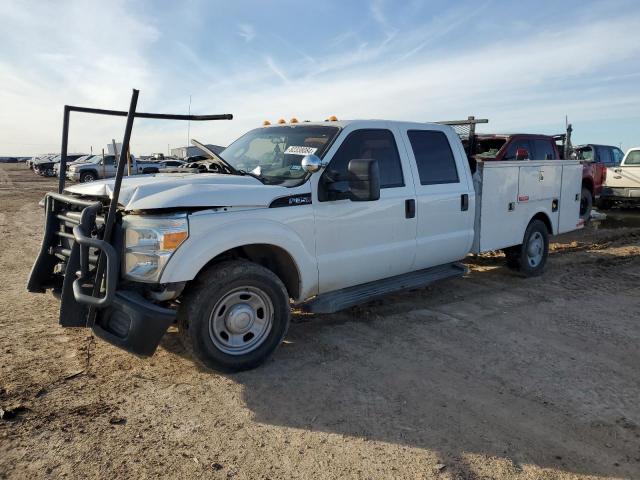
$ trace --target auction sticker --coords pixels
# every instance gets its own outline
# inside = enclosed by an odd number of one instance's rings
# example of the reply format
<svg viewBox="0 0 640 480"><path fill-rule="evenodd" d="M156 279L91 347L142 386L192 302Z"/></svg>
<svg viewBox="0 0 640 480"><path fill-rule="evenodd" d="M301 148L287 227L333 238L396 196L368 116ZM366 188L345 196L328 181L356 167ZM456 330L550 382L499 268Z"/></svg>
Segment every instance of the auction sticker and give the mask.
<svg viewBox="0 0 640 480"><path fill-rule="evenodd" d="M294 146L292 145L287 148L284 153L286 154L303 155L310 155L314 154L317 150L317 148L304 146Z"/></svg>

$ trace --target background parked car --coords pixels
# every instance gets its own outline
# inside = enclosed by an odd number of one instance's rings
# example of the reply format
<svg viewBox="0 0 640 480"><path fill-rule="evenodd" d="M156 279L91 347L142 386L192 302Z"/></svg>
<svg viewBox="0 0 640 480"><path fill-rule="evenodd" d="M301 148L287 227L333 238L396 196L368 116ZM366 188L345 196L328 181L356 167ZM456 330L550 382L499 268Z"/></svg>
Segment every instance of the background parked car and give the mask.
<svg viewBox="0 0 640 480"><path fill-rule="evenodd" d="M620 163L608 166L607 169L606 179L600 199L600 203L603 208L609 208L615 204L632 205L636 206L640 204L640 146L629 150Z"/></svg>
<svg viewBox="0 0 640 480"><path fill-rule="evenodd" d="M169 159L171 160L166 160L159 162L162 166L162 168L174 168L179 167L185 164L185 161L174 159Z"/></svg>
<svg viewBox="0 0 640 480"><path fill-rule="evenodd" d="M95 163L99 160L100 156L89 154L91 155L86 155L78 158L77 160L73 161L67 163L67 168L72 165L88 162ZM60 162L59 162L54 165L54 170L55 176L59 176Z"/></svg>
<svg viewBox="0 0 640 480"><path fill-rule="evenodd" d="M60 162L61 156L57 155L53 157L46 157L42 159L36 160L33 165L34 171L40 175L51 177L55 175L54 165ZM82 153L77 154L67 154L67 161L71 162L87 154Z"/></svg>
<svg viewBox="0 0 640 480"><path fill-rule="evenodd" d="M577 158L583 165L583 181L582 185L583 189L581 203L581 214L583 217L590 212L594 203L596 203L601 195L603 187L607 177L607 168L619 165L625 155L618 147L607 145L585 144L572 147Z"/></svg>
<svg viewBox="0 0 640 480"><path fill-rule="evenodd" d="M528 159L533 160L542 160L559 159L560 157L555 141L552 136L533 134L477 134L476 139L474 158L485 160L507 161ZM519 150L521 155L517 155ZM525 151L527 155L522 155Z"/></svg>

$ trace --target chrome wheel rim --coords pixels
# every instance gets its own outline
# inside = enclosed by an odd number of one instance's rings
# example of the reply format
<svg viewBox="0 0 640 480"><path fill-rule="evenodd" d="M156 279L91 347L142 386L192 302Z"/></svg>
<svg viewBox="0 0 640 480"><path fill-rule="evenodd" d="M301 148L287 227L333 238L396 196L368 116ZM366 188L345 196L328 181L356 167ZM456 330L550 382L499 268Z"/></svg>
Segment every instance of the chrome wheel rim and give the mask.
<svg viewBox="0 0 640 480"><path fill-rule="evenodd" d="M224 295L215 305L210 315L209 324L209 331L210 339L219 350L230 355L241 355L246 354L258 348L266 339L272 328L274 307L271 300L265 292L255 287L241 287L232 290Z"/></svg>
<svg viewBox="0 0 640 480"><path fill-rule="evenodd" d="M541 262L543 257L544 251L544 240L542 234L539 232L535 232L530 238L527 247L527 261L531 267L537 267Z"/></svg>

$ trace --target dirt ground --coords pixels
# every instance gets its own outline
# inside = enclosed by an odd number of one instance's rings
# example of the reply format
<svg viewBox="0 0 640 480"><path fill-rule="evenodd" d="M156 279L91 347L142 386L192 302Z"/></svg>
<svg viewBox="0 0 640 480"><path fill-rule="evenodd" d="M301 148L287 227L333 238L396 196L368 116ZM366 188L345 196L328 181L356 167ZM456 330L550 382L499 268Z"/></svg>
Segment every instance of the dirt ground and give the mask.
<svg viewBox="0 0 640 480"><path fill-rule="evenodd" d="M295 478L376 478L501 479L640 478L640 211L610 211L607 220L554 240L546 274L536 279L521 279L505 268L500 254L468 259L472 274L423 289L397 294L378 302L330 316L296 315L285 343L264 367L230 377L199 369L180 347L174 330L169 332L154 358L141 360L92 337L88 330L64 330L57 325L58 303L51 295L28 294L24 286L42 236L42 212L37 203L56 181L37 177L21 165L0 165L0 408L0 478Z"/></svg>

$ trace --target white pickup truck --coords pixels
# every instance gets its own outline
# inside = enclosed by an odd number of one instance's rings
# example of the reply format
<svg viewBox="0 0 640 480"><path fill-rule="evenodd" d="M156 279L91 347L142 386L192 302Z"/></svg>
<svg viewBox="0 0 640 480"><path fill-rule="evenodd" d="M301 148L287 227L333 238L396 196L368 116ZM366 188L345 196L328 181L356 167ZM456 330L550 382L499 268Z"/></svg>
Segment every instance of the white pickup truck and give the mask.
<svg viewBox="0 0 640 480"><path fill-rule="evenodd" d="M70 163L66 171L66 178L82 183L91 182L100 179L113 178L116 174L116 156L111 153L106 155L97 155L91 158L90 161ZM137 160L135 156L131 155L130 169L130 175L156 173L164 166L156 162L144 162ZM129 170L126 170L128 175Z"/></svg>
<svg viewBox="0 0 640 480"><path fill-rule="evenodd" d="M106 208L114 190L113 179L70 186L62 194L51 193L45 198L46 226L42 249L33 269L27 288L34 293L51 289L61 297L60 323L64 326L90 326L102 339L141 356L152 355L168 327L176 321L187 346L204 365L223 371L237 371L258 366L278 347L288 330L291 305L318 313L333 312L400 289L419 287L439 279L466 274L466 268L457 262L469 254L504 249L508 265L526 276L541 274L548 256L548 236L580 228L579 212L582 166L576 161L549 160L539 161L479 162L473 175L461 141L451 127L439 124L360 120L276 125L251 130L210 161L206 173L163 173L124 178L118 201L118 220L112 242L100 241ZM104 283L92 285L99 253L106 257Z"/></svg>
<svg viewBox="0 0 640 480"><path fill-rule="evenodd" d="M610 207L614 204L632 205L636 205L640 204L640 148L631 148L626 154L619 165L608 167L600 199L600 205L606 208Z"/></svg>

